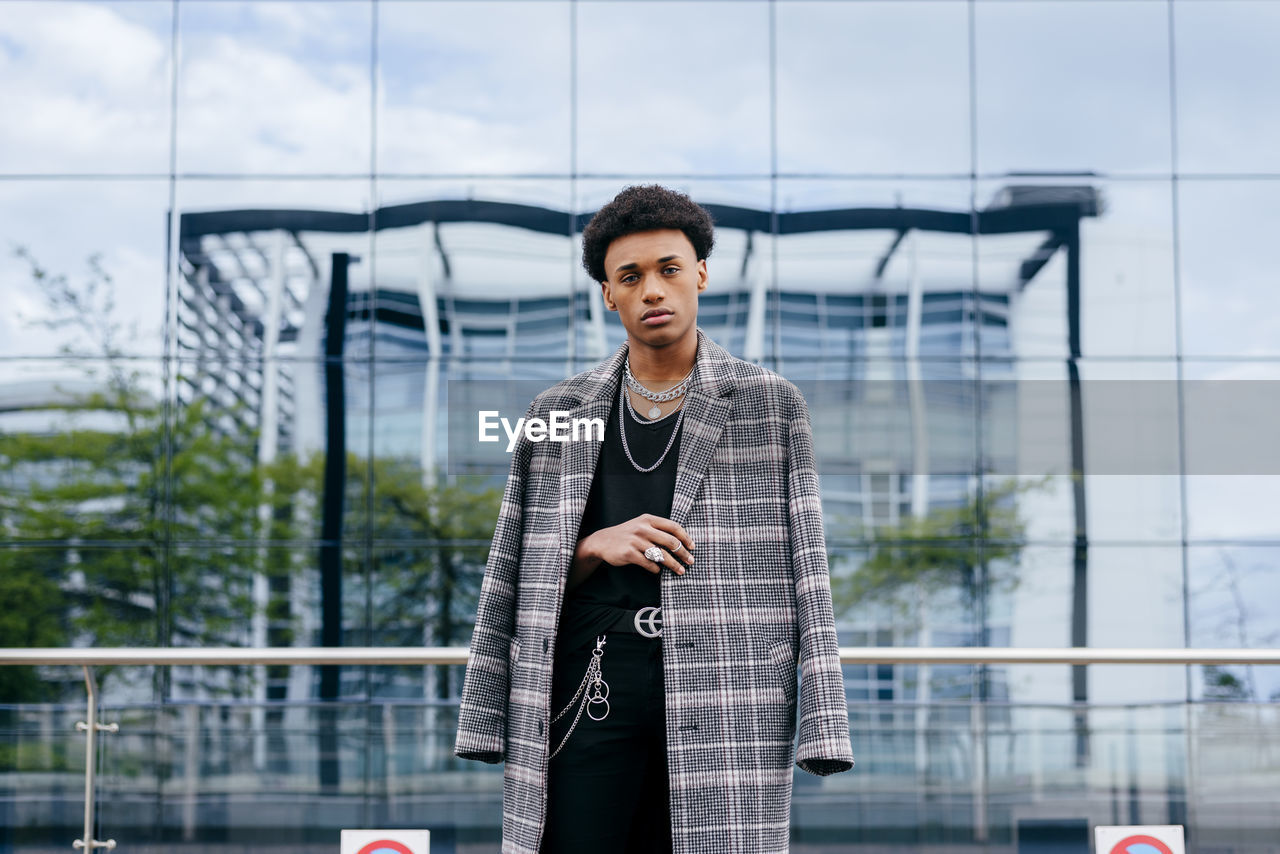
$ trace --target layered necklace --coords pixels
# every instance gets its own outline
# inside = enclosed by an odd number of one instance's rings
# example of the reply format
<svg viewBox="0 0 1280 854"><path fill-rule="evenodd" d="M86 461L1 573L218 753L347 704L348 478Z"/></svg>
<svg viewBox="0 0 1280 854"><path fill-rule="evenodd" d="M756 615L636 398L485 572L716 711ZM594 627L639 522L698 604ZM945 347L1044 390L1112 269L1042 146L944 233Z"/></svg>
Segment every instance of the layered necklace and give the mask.
<svg viewBox="0 0 1280 854"><path fill-rule="evenodd" d="M646 414L652 420L656 420L661 414L659 403L671 401L684 395L686 391L693 372L693 368L677 384L662 392L654 392L647 388L636 379L630 370L629 359L624 363L624 378L627 386L653 404Z"/></svg>
<svg viewBox="0 0 1280 854"><path fill-rule="evenodd" d="M653 404L647 413L651 420L656 420L661 413L658 403L673 400L685 394L693 369L675 386L662 392L653 392L638 382L631 373L628 361L624 366L624 382L620 386L620 406L625 405L630 415L639 421L626 390L630 388ZM671 435L666 446L656 462L647 467L640 466L634 459L630 450L624 425L624 417L619 418L620 435L624 452L632 466L639 472L644 473L652 472L662 464L674 443L682 422L684 410L681 405Z"/></svg>

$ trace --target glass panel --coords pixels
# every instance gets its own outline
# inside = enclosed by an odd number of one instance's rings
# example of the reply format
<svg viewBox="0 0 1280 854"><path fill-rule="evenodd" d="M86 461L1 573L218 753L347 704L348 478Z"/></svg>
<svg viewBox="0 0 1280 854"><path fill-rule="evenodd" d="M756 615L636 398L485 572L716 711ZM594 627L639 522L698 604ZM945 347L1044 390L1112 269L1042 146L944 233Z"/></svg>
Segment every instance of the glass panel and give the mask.
<svg viewBox="0 0 1280 854"><path fill-rule="evenodd" d="M339 646L368 646L370 637L371 597L367 543L363 538L346 539L330 554L322 541L286 545L264 538L261 545L218 545L209 542L176 544L172 552L170 581L171 647L326 647L326 632L338 629L324 622L333 593L340 597L341 624ZM325 667L219 665L221 666L170 666L166 696L171 700L190 701L219 696L242 700L307 702L317 699L366 697L369 690L368 668L359 666L339 667L335 693L325 694L322 684Z"/></svg>
<svg viewBox="0 0 1280 854"><path fill-rule="evenodd" d="M84 721L85 706L83 701L73 705L60 706L10 704L0 705L0 777L4 784L0 791L0 839L16 848L34 847L43 843L49 850L70 847L72 840L83 837L83 823L85 751L84 738L75 728L76 721ZM38 677L32 668L3 667L0 671L0 680L33 681ZM85 690L81 681L79 689L82 696ZM7 692L5 698L18 696Z"/></svg>
<svg viewBox="0 0 1280 854"><path fill-rule="evenodd" d="M159 548L164 541L167 516L163 501L164 467L164 381L154 360L65 360L0 361L0 513L0 526L5 540L129 544Z"/></svg>
<svg viewBox="0 0 1280 854"><path fill-rule="evenodd" d="M1188 518L1188 539L1195 541L1227 539L1236 540L1274 540L1280 533L1280 525L1273 510L1280 501L1280 475L1205 475L1189 474L1186 479Z"/></svg>
<svg viewBox="0 0 1280 854"><path fill-rule="evenodd" d="M162 617L156 591L165 583L166 551L163 543L102 546L69 543L58 545L8 545L0 550L0 589L14 614L13 604L22 603L22 618L0 623L0 638L8 648L45 647L158 647ZM35 673L22 668L4 667L0 677L14 693L4 695L4 702L78 702L83 710L84 684L81 668L50 669ZM112 701L130 702L149 701L153 696L148 668L107 668L98 673L104 696Z"/></svg>
<svg viewBox="0 0 1280 854"><path fill-rule="evenodd" d="M921 369L933 378L954 375L945 366L973 352L974 326L961 315L960 305L970 305L973 268L969 185L968 181L852 182L781 181L778 187L777 287L765 316L766 347L777 345L781 357L790 361L822 358L822 375L837 377L863 376L862 360L921 357Z"/></svg>
<svg viewBox="0 0 1280 854"><path fill-rule="evenodd" d="M221 360L286 356L312 359L324 356L329 293L339 257L345 253L348 296L342 357L349 359L368 358L374 344L367 330L372 272L368 181L321 181L247 182L243 181L179 181L177 189L178 233L176 354L180 357L197 357Z"/></svg>
<svg viewBox="0 0 1280 854"><path fill-rule="evenodd" d="M1082 356L1172 356L1175 351L1175 327L1171 185L1167 181L1109 182L1071 180L1019 181L981 182L976 189L983 234L978 243L979 277L983 294L999 294L1005 303L983 308L996 316L982 325L983 355L1066 356L1072 352L1071 331L1075 327ZM1079 281L1073 281L1072 242L1078 224L1079 246L1076 255ZM1076 319L1068 313L1074 304L1079 306Z"/></svg>
<svg viewBox="0 0 1280 854"><path fill-rule="evenodd" d="M1280 355L1280 291L1276 290L1272 244L1275 223L1280 217L1280 181L1196 181L1186 180L1179 183L1179 239L1181 274L1183 354L1246 358Z"/></svg>
<svg viewBox="0 0 1280 854"><path fill-rule="evenodd" d="M0 232L6 236L6 251L0 254L0 302L7 308L0 316L0 356L50 356L63 353L96 358L107 356L159 356L164 352L165 256L169 201L166 181L74 181L0 181Z"/></svg>
<svg viewBox="0 0 1280 854"><path fill-rule="evenodd" d="M923 532L928 536L971 536L976 529L969 480L978 469L975 455L976 403L973 381L962 376L973 371L973 364L869 360L850 361L842 369L851 372L843 379L834 379L830 363L788 360L781 373L800 387L809 407L828 523L827 537L846 539L873 535L910 540Z"/></svg>
<svg viewBox="0 0 1280 854"><path fill-rule="evenodd" d="M381 229L393 229L416 217L410 216L419 210L412 206L430 202L447 202L455 206L467 202L511 204L518 212L527 207L541 207L558 214L566 214L572 207L571 182L563 179L511 178L419 179L395 177L381 178L377 182L378 202L383 209ZM462 219L469 213L482 222L502 218L497 216L480 219L486 212L482 204L474 208L422 208L443 219L446 213L453 219ZM544 221L536 217L528 222L542 229L550 229Z"/></svg>
<svg viewBox="0 0 1280 854"><path fill-rule="evenodd" d="M373 333L379 342L378 360L420 360L430 355L459 359L505 359L503 371L522 370L516 363L542 363L556 380L561 378L570 343L570 280L579 268L579 248L572 235L570 182L501 180L469 182L389 180L379 182L377 251L378 311Z"/></svg>
<svg viewBox="0 0 1280 854"><path fill-rule="evenodd" d="M99 734L96 780L98 803L95 813L97 829L93 837L101 841L115 839L119 847L150 842L158 847L171 845L157 829L157 804L164 804L164 792L173 781L168 779L171 768L167 763L173 751L172 730L164 725L163 704L108 702L99 707L99 721L118 724L118 732ZM75 781L63 796L55 783L50 793L55 809L65 806L68 812L83 810L83 782ZM64 845L83 836L83 815L66 831L49 830L57 835L49 840ZM71 738L82 757L84 752L84 736ZM178 778L186 777L199 769L176 767ZM161 684L166 668L158 668L157 684ZM76 718L83 721L83 707ZM73 795L79 785L79 796Z"/></svg>
<svg viewBox="0 0 1280 854"><path fill-rule="evenodd" d="M1091 542L1178 541L1181 515L1179 479L1181 468L1176 369L1170 362L1079 361L1074 378L1066 365L1048 361L1024 360L1006 364L982 363L984 470L988 472L987 489L998 505L1025 515L1016 534L1040 541L1071 541L1081 535ZM1070 472L1078 468L1083 474L1079 493ZM1072 456L1078 438L1081 457Z"/></svg>
<svg viewBox="0 0 1280 854"><path fill-rule="evenodd" d="M476 603L501 495L470 478L458 478L455 483L437 483L402 504L438 508L440 522L433 525L418 519L401 533L387 528L380 531L375 552L372 629L374 646L467 647L476 615ZM460 682L443 695L432 689L427 694L456 697L462 687ZM393 496L388 493L386 504L392 503ZM398 535L404 543L391 542Z"/></svg>
<svg viewBox="0 0 1280 854"><path fill-rule="evenodd" d="M1273 142L1280 133L1280 88L1274 85L1280 66L1274 46L1280 35L1280 6L1244 0L1218 0L1212 3L1182 2L1173 4L1178 108L1178 169L1191 172L1227 174L1280 172L1280 154Z"/></svg>
<svg viewBox="0 0 1280 854"><path fill-rule="evenodd" d="M613 198L627 186L657 183L688 195L695 201L710 208L714 214L718 208L722 215L717 224L741 221L728 218L731 212L714 206L733 206L747 208L752 212L769 210L770 182L766 179L711 178L675 178L655 177L655 173L633 172L625 179L584 178L574 183L578 212L592 214ZM591 7L601 6L610 7L629 4L608 2L586 4ZM702 5L733 6L732 2L727 3L715 2Z"/></svg>
<svg viewBox="0 0 1280 854"><path fill-rule="evenodd" d="M769 92L769 6L753 2L696 2L678 3L610 2L579 4L577 11L577 170L596 173L647 174L770 174Z"/></svg>
<svg viewBox="0 0 1280 854"><path fill-rule="evenodd" d="M1275 570L1280 551L1276 546L1219 545L1189 546L1187 554L1189 581L1191 647L1273 649L1280 645L1280 577ZM1195 667L1191 684L1193 696L1199 700L1270 702L1280 701L1280 667L1231 665Z"/></svg>
<svg viewBox="0 0 1280 854"><path fill-rule="evenodd" d="M891 2L828 3L788 2L776 6L778 169L785 173L946 173L967 175L970 170L968 16L966 5L952 2L895 3Z"/></svg>
<svg viewBox="0 0 1280 854"><path fill-rule="evenodd" d="M308 854L332 848L339 828L378 826L430 826L434 850L456 839L469 846L497 845L501 768L475 768L452 757L457 705L440 706L418 698L408 701L272 705L202 701L154 707L104 708L104 714L128 727L103 739L102 799L113 807L101 815L101 836L134 843L150 841L171 851L244 844L260 847L266 837ZM471 792L455 795L463 778L471 781ZM48 809L27 807L26 815L48 814ZM73 821L65 823L73 832L59 843L78 835ZM76 809L75 796L67 798L66 810Z"/></svg>
<svg viewBox="0 0 1280 854"><path fill-rule="evenodd" d="M372 5L364 2L235 2L192 0L183 3L179 16L180 59L178 85L177 167L184 173L296 173L369 174L371 165L371 107Z"/></svg>
<svg viewBox="0 0 1280 854"><path fill-rule="evenodd" d="M378 71L379 75L378 170L383 173L566 173L570 171L570 5L560 2L397 2L378 6Z"/></svg>
<svg viewBox="0 0 1280 854"><path fill-rule="evenodd" d="M1184 589L1181 549L1177 545L1122 546L1091 546L1087 552L1088 645L1092 647L1143 648L1180 648L1187 645L1183 611ZM1095 665L1088 667L1088 698L1093 702L1114 703L1182 702L1187 697L1186 669L1147 665ZM1063 563L1073 564L1073 552L1063 549Z"/></svg>
<svg viewBox="0 0 1280 854"><path fill-rule="evenodd" d="M342 499L342 535L350 542L363 542L368 523L367 497L371 441L370 364L362 360L347 361L341 370L328 371L323 362L298 360L226 361L183 361L176 368L172 436L172 467L173 537L184 542L248 543L260 540L315 540L324 537L324 502ZM335 498L326 487L329 440L327 401L340 381L344 392L345 455L336 458L345 468L345 493Z"/></svg>
<svg viewBox="0 0 1280 854"><path fill-rule="evenodd" d="M483 370L487 362L450 360L443 362L386 362L377 364L378 411L375 415L372 536L376 542L397 545L402 551L384 553L378 567L390 570L385 584L380 573L373 596L390 596L386 608L374 606L375 616L410 601L445 609L449 623L425 630L439 634L431 645L465 645L486 554L456 547L418 548L445 539L486 548L492 537L509 459L501 451L485 458L492 463L490 476L451 476L454 472L469 471L468 449L473 449L479 409L492 408L513 419L522 416L530 396L555 381L497 382L468 376L470 366ZM510 380L531 375L526 361L513 362ZM449 419L455 415L466 420L451 440ZM396 593L405 583L414 585L414 591Z"/></svg>
<svg viewBox="0 0 1280 854"><path fill-rule="evenodd" d="M988 618L1005 619L989 607L997 587L997 574L982 566L966 524L944 524L944 516L952 518L962 515L954 511L922 518L914 528L886 525L863 539L863 545L835 547L830 557L833 602L841 645L855 647L943 646L982 646L981 614L985 611ZM891 678L886 668L906 669L904 665L846 666L846 690L859 689L858 680L882 680ZM922 697L923 686L915 680L922 674L913 674L910 689L903 688L894 693L894 699ZM986 640L1001 636L1007 646L1008 627L987 623ZM951 672L939 671L954 688L952 677L967 679L968 665ZM827 532L829 540L840 540L838 527ZM863 697L876 698L875 685Z"/></svg>
<svg viewBox="0 0 1280 854"><path fill-rule="evenodd" d="M991 596L988 611L996 641L1004 627L1005 646L1052 649L1082 644L1091 647L1182 647L1181 570L1178 546L1128 546L1092 545L1085 551L1064 545L992 539L983 545L989 559ZM1122 667L1091 665L1079 699L1101 704L1142 702L1141 698L1179 699L1184 685L1180 669L1138 665ZM1014 702L1066 702L1073 696L1072 668L1055 666L1013 667L992 664L991 669L1007 673L1008 699ZM1140 601L1145 618L1136 622L1129 616Z"/></svg>
<svg viewBox="0 0 1280 854"><path fill-rule="evenodd" d="M319 638L310 636L320 617L320 608L306 592L315 584L320 544L276 545L263 536L261 546L218 546L212 543L179 540L172 551L169 595L173 616L169 623L171 647L266 647L320 645ZM243 666L169 667L168 698L175 699L203 698L213 694L245 699L262 696L261 668ZM358 573L357 548L348 547L349 561ZM346 589L343 600L356 598Z"/></svg>
<svg viewBox="0 0 1280 854"><path fill-rule="evenodd" d="M1280 366L1272 362L1213 362L1186 362L1185 376L1190 389L1186 397L1187 463L1186 492L1188 538L1194 541L1275 540L1280 534L1280 523L1274 510L1280 500L1280 470L1275 462L1275 416L1264 414L1276 406Z"/></svg>
<svg viewBox="0 0 1280 854"><path fill-rule="evenodd" d="M1192 729L1190 766L1196 770L1190 779L1188 795L1195 819L1188 847L1233 846L1243 848L1242 840L1279 838L1280 822L1273 809L1269 817L1255 808L1249 794L1255 781L1275 776L1277 765L1277 732L1280 727L1275 701L1269 704L1208 704L1192 706L1188 715ZM1232 815L1238 808L1242 813L1238 818Z"/></svg>
<svg viewBox="0 0 1280 854"><path fill-rule="evenodd" d="M83 2L70 5L41 2L6 2L0 28L5 84L0 90L0 114L9 117L0 128L0 158L6 173L168 173L169 167L172 70L172 4L149 2Z"/></svg>
<svg viewBox="0 0 1280 854"><path fill-rule="evenodd" d="M983 173L1069 171L1105 174L1122 172L1169 173L1170 156L1168 8L1161 3L1115 1L1085 4L1047 0L1031 3L986 2L975 6L976 75L978 172Z"/></svg>

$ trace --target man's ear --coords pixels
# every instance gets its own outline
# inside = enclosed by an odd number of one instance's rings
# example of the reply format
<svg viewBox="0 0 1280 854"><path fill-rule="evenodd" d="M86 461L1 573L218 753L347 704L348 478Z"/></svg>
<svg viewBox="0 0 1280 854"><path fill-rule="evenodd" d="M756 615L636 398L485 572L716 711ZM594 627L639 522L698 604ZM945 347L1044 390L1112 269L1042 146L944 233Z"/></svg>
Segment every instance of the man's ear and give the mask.
<svg viewBox="0 0 1280 854"><path fill-rule="evenodd" d="M706 289L708 282L708 275L706 259L700 259L697 263L698 278L697 289L700 292Z"/></svg>
<svg viewBox="0 0 1280 854"><path fill-rule="evenodd" d="M618 311L616 304L611 300L611 291L609 282L606 280L600 282L602 289L602 295L604 303L607 309L611 311Z"/></svg>

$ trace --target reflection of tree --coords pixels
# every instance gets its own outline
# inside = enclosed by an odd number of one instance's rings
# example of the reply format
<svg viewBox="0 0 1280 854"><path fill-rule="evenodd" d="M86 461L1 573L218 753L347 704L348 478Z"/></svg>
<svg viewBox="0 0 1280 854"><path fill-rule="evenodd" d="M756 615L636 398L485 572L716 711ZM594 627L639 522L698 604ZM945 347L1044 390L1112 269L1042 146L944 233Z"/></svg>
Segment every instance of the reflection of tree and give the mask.
<svg viewBox="0 0 1280 854"><path fill-rule="evenodd" d="M1007 481L985 487L983 494L956 506L932 507L927 514L865 530L859 525L834 525L832 531L839 537L865 541L860 560L848 572L833 571L831 583L836 613L857 613L876 606L885 609L887 617L916 637L925 624L955 623L944 616L959 610L969 645L991 645L989 612L992 596L1013 592L1018 583L1019 558L1025 537L1025 522L1021 517L1016 499L1019 493L1046 488L1049 478L1035 480ZM990 697L989 668L980 667L976 687L971 681L968 668L933 667L933 691L941 695ZM942 673L954 674L951 680L941 678Z"/></svg>
<svg viewBox="0 0 1280 854"><path fill-rule="evenodd" d="M1218 548L1223 571L1200 589L1191 593L1190 601L1212 601L1223 588L1230 594L1231 606L1221 609L1216 623L1211 622L1213 611L1205 612L1201 617L1209 624L1205 627L1215 636L1232 635L1231 643L1242 649L1272 647L1280 636L1280 632L1258 633L1250 624L1249 605L1241 584L1242 578L1250 573L1251 568L1242 569L1238 567L1230 549ZM1242 668L1243 676L1224 666L1206 666L1202 668L1202 675L1205 699L1220 701L1258 701L1262 697L1255 680L1255 668L1250 665ZM1277 695L1269 698L1274 701Z"/></svg>
<svg viewBox="0 0 1280 854"><path fill-rule="evenodd" d="M228 430L211 415L207 399L167 410L163 398L149 389L148 377L122 352L126 332L110 317L115 304L112 278L91 258L89 280L79 285L47 273L21 249L48 314L34 323L51 330L75 330L78 344L62 348L65 363L93 381L94 391L54 394L48 407L57 422L51 430L0 435L0 474L9 484L0 500L0 516L8 539L33 545L0 553L1 573L59 593L46 598L40 617L59 627L41 641L50 645L83 644L109 646L244 644L253 610L253 576L287 570L244 550L200 549L198 560L182 559L173 544L217 537L251 542L262 533L257 508L269 499L285 503L292 498L279 491L269 497L262 488L264 472L251 464L257 437L250 432ZM270 475L287 481L288 461ZM289 536L278 528L282 514L273 516L274 535Z"/></svg>
<svg viewBox="0 0 1280 854"><path fill-rule="evenodd" d="M0 646L231 646L252 644L251 625L265 604L253 595L255 579L266 578L268 589L285 593L266 602L273 643L292 643L297 619L292 580L314 567L314 508L322 485L323 457L282 454L269 464L258 462L256 431L242 425L249 420L205 397L169 406L121 349L127 333L111 316L115 303L112 278L92 259L87 282L75 283L47 272L20 248L48 314L34 322L48 329L75 330L79 344L62 349L68 365L79 365L96 390L51 395L52 430L0 434L0 536L13 545L0 551L0 601L25 603L23 609L0 614ZM378 602L372 613L351 610L346 621L371 627L365 642L388 644L454 643L463 638L473 613L484 556L501 493L449 484L428 488L416 463L400 459L366 460L348 456L348 530L368 531L369 542L411 539L420 547L382 550L370 597ZM29 668L1 668L0 695L7 702L46 699L51 691ZM241 694L249 689L246 668L205 668L205 689ZM307 542L304 546L280 548L275 544ZM213 539L230 544L224 548L207 545ZM365 484L375 485L367 502Z"/></svg>
<svg viewBox="0 0 1280 854"><path fill-rule="evenodd" d="M867 534L867 556L852 573L836 575L831 581L837 613L865 602L879 602L906 611L917 597L961 590L969 614L979 618L983 598L991 593L1012 590L1018 581L1014 572L1026 529L1014 499L1018 493L1043 488L1048 479L1018 483L1012 480L985 489L984 494L958 506L931 509L926 516L908 518L896 524L878 526ZM975 542L981 537L981 562Z"/></svg>
<svg viewBox="0 0 1280 854"><path fill-rule="evenodd" d="M494 488L480 489L439 479L436 486L425 486L419 467L411 460L395 458L377 458L372 469L371 536L377 542L406 543L377 549L371 575L373 612L370 616L371 642L377 645L414 645L429 641L432 645L451 646L467 642L501 491ZM451 695L447 670L438 667L436 695L443 698Z"/></svg>

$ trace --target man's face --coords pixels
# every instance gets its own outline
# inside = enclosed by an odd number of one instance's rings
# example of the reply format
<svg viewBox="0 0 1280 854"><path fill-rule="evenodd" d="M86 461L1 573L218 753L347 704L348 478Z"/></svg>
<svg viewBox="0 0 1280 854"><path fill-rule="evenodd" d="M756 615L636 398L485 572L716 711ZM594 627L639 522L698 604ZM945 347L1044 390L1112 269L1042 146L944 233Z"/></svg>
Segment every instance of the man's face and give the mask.
<svg viewBox="0 0 1280 854"><path fill-rule="evenodd" d="M619 312L621 322L632 340L654 347L662 347L684 339L686 335L695 334L698 294L707 287L706 259L698 260L694 248L684 233L677 228L634 233L614 240L606 251L605 268L608 280L602 283L604 302L607 308Z"/></svg>

